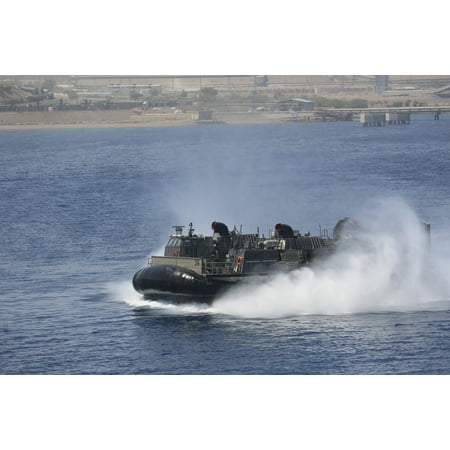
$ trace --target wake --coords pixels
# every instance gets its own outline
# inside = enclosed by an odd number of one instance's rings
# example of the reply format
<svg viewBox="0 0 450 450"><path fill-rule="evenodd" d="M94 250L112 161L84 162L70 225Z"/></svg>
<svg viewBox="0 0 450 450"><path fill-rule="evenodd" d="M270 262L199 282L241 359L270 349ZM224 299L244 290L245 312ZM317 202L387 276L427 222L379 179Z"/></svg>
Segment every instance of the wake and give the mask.
<svg viewBox="0 0 450 450"><path fill-rule="evenodd" d="M147 309L170 314L201 314L210 312L210 306L206 304L197 302L193 299L192 303L187 303L179 304L171 302L167 295L165 296L161 295L161 300L156 296L154 300L150 300L146 299L140 294L135 291L130 281L122 281L109 284L108 289L111 299L117 301L124 302L134 309L139 308L147 308Z"/></svg>

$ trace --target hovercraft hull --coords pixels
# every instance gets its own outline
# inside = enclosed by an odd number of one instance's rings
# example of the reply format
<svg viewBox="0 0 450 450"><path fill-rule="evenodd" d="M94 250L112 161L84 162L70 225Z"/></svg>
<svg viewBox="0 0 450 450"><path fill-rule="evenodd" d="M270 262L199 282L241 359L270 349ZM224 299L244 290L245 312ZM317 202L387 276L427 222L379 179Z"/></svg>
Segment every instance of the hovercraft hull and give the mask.
<svg viewBox="0 0 450 450"><path fill-rule="evenodd" d="M134 275L133 280L134 289L145 297L149 298L153 297L156 291L170 292L177 294L182 294L206 296L213 296L224 290L227 284L211 280L194 271L179 266L167 264L146 267L140 270Z"/></svg>

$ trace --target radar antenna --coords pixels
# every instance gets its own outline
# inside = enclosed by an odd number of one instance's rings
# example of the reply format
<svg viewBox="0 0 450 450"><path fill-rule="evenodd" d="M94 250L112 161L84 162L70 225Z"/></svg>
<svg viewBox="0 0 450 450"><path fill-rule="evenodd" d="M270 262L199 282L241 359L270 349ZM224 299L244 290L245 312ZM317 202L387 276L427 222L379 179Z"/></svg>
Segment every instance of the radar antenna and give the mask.
<svg viewBox="0 0 450 450"><path fill-rule="evenodd" d="M180 236L182 235L184 226L176 225L178 226L173 226L171 227L175 229L175 235Z"/></svg>

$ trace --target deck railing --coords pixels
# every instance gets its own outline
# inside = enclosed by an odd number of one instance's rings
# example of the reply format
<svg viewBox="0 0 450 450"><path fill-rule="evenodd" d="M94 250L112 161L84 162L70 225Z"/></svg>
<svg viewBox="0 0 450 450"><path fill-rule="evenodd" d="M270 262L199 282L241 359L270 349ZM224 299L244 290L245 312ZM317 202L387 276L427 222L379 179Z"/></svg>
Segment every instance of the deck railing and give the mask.
<svg viewBox="0 0 450 450"><path fill-rule="evenodd" d="M216 262L204 260L204 268L205 272L207 275L211 275L228 274L233 272L234 263L232 262Z"/></svg>
<svg viewBox="0 0 450 450"><path fill-rule="evenodd" d="M215 275L224 274L228 274L233 272L234 264L233 262L218 262L205 260L201 258L179 257L151 256L148 261L149 265L153 265L168 264L183 267L194 271L201 274Z"/></svg>

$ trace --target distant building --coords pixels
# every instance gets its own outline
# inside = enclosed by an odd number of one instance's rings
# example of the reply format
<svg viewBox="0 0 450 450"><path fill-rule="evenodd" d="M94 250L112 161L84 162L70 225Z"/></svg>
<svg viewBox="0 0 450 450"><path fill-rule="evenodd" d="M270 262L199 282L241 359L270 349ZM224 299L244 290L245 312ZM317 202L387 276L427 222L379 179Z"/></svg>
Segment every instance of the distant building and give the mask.
<svg viewBox="0 0 450 450"><path fill-rule="evenodd" d="M450 98L450 85L448 85L435 90L431 92L439 97L444 98Z"/></svg>
<svg viewBox="0 0 450 450"><path fill-rule="evenodd" d="M202 121L209 121L213 120L213 116L212 111L201 110L203 111L198 111L197 120Z"/></svg>
<svg viewBox="0 0 450 450"><path fill-rule="evenodd" d="M111 95L113 96L128 97L134 94L145 96L157 96L161 94L162 90L160 85L135 85L111 84L109 87Z"/></svg>
<svg viewBox="0 0 450 450"><path fill-rule="evenodd" d="M255 87L266 87L268 84L268 77L267 75L261 76L261 75L255 77Z"/></svg>
<svg viewBox="0 0 450 450"><path fill-rule="evenodd" d="M380 93L380 94L388 90L389 90L389 80L387 75L376 75L375 78L375 88L374 86L375 93Z"/></svg>
<svg viewBox="0 0 450 450"><path fill-rule="evenodd" d="M279 102L280 108L280 110L287 111L313 111L314 107L314 103L312 101L300 98L291 98L291 99Z"/></svg>

